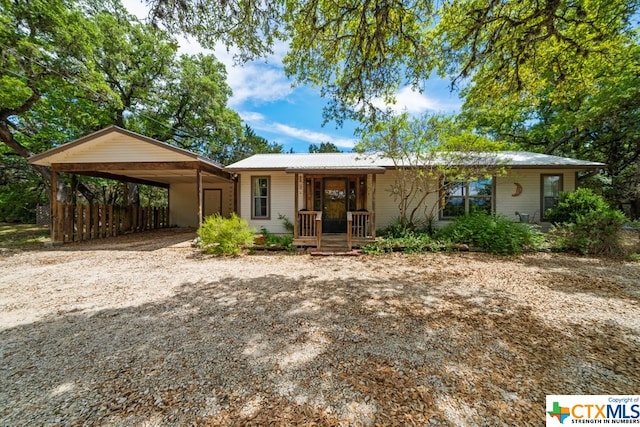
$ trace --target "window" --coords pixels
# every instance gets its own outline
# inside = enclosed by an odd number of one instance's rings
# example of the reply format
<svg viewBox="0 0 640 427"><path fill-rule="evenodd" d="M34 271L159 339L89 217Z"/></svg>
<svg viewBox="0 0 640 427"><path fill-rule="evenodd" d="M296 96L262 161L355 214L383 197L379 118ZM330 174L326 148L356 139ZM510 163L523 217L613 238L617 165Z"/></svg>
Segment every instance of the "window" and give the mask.
<svg viewBox="0 0 640 427"><path fill-rule="evenodd" d="M270 209L269 202L270 194L269 177L252 177L252 219L270 219Z"/></svg>
<svg viewBox="0 0 640 427"><path fill-rule="evenodd" d="M493 178L464 182L445 182L443 188L441 196L441 219L452 218L479 211L492 212L493 200Z"/></svg>
<svg viewBox="0 0 640 427"><path fill-rule="evenodd" d="M545 220L547 210L556 206L558 202L559 195L563 190L563 175L541 175L541 207L542 219Z"/></svg>

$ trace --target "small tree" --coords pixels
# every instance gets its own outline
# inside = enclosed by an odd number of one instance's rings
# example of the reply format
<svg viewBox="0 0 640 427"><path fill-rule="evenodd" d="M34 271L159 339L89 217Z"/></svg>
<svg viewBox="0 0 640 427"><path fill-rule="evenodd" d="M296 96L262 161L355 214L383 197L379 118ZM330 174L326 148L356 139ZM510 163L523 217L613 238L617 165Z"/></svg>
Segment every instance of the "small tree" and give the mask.
<svg viewBox="0 0 640 427"><path fill-rule="evenodd" d="M388 158L392 160L395 168L395 181L389 190L398 205L400 223L402 227L412 229L420 226L435 217L438 204L427 205L428 195L439 194L446 198L456 182L473 180L502 172L495 152L503 146L499 144L460 128L452 117L437 115L426 115L416 118L411 117L406 113L396 116L389 116L388 120L374 124L356 149L361 152Z"/></svg>

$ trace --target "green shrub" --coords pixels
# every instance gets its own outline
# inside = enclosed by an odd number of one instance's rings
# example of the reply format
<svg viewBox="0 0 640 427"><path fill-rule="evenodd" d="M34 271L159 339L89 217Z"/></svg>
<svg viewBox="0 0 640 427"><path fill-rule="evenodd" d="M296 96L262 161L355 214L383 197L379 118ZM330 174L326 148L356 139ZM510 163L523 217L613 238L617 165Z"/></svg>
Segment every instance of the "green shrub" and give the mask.
<svg viewBox="0 0 640 427"><path fill-rule="evenodd" d="M401 251L407 253L421 253L427 251L433 251L438 250L440 245L427 234L418 232L405 231L401 237L387 237L362 247L362 251L366 254L377 254L390 253L396 251Z"/></svg>
<svg viewBox="0 0 640 427"><path fill-rule="evenodd" d="M562 193L559 198L557 206L546 211L545 216L549 221L555 224L568 223L576 223L577 219L593 212L604 212L611 209L605 199L588 188L580 188L572 192Z"/></svg>
<svg viewBox="0 0 640 427"><path fill-rule="evenodd" d="M556 249L565 250L574 250L583 254L604 255L619 255L622 251L619 239L619 232L627 219L622 212L611 208L604 198L587 188L580 188L573 192L561 194L557 207L547 210L547 216L554 226L549 233L549 237Z"/></svg>
<svg viewBox="0 0 640 427"><path fill-rule="evenodd" d="M253 245L254 233L245 220L233 213L230 218L225 218L218 214L206 217L203 223L197 232L201 240L199 245L205 252L220 255L239 255L244 247Z"/></svg>
<svg viewBox="0 0 640 427"><path fill-rule="evenodd" d="M484 212L477 212L470 215L466 215L458 218L451 224L439 231L436 235L439 239L455 244L465 244L485 250L491 253L504 255L521 253L525 250L538 250L544 245L544 237L538 229L531 225L523 223L515 222L501 215L491 215Z"/></svg>
<svg viewBox="0 0 640 427"><path fill-rule="evenodd" d="M574 217L573 222L565 222L554 226L549 233L549 237L555 248L562 250L574 250L584 254L614 256L622 254L622 249L619 238L619 232L627 219L621 211L608 208L594 211Z"/></svg>
<svg viewBox="0 0 640 427"><path fill-rule="evenodd" d="M401 238L412 235L424 235L433 236L436 230L435 225L435 217L430 217L419 224L403 224L400 218L398 217L393 220L391 224L384 228L377 230L377 235L382 237L393 238Z"/></svg>
<svg viewBox="0 0 640 427"><path fill-rule="evenodd" d="M292 242L293 243L293 234L282 235L270 233L265 227L260 228L260 234L264 235L265 240L264 244L267 246L281 246L288 250L293 248Z"/></svg>

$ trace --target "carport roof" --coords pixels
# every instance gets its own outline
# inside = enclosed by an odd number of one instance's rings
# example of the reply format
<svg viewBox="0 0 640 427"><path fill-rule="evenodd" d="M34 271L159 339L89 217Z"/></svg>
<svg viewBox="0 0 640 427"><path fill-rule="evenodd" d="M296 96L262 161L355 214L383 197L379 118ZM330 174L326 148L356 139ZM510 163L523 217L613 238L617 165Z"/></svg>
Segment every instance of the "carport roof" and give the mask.
<svg viewBox="0 0 640 427"><path fill-rule="evenodd" d="M198 169L202 173L203 181L207 182L223 180L232 182L232 175L223 169L222 165L212 160L188 151L116 126L110 126L99 131L31 157L28 162L37 165L51 167L54 171L81 174L166 187L171 183L195 183Z"/></svg>

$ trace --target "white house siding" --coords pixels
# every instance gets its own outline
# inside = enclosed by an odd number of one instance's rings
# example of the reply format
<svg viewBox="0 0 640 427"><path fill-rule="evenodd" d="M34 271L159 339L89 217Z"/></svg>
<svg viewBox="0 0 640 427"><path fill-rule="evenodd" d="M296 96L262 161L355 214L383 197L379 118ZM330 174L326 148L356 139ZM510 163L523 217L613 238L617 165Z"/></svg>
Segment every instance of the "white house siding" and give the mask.
<svg viewBox="0 0 640 427"><path fill-rule="evenodd" d="M507 175L497 177L496 182L496 212L504 215L514 220L520 219L514 212L529 214L530 221L539 223L541 216L541 175L548 174L554 174L563 175L563 191L571 191L575 190L575 170L537 169L520 169L518 170L510 170ZM513 196L516 190L515 182L522 186L522 193L518 196Z"/></svg>
<svg viewBox="0 0 640 427"><path fill-rule="evenodd" d="M381 229L393 223L399 216L399 201L394 199L392 191L393 186L396 180L396 172L393 170L388 170L383 174L377 175L376 180L376 228ZM438 213L438 207L437 180L434 180L432 187L429 189L432 193L428 195L424 205L427 209L427 214L432 212L437 219ZM419 218L425 218L424 208L418 215ZM435 207L432 211L431 207Z"/></svg>
<svg viewBox="0 0 640 427"><path fill-rule="evenodd" d="M169 191L169 208L171 225L175 225L181 227L198 227L198 202L196 186L194 183L185 183L183 184L171 184ZM222 215L227 216L234 210L233 203L234 203L233 184L225 183L203 183L203 189L221 189L222 193Z"/></svg>
<svg viewBox="0 0 640 427"><path fill-rule="evenodd" d="M78 163L105 162L143 162L152 161L156 162L169 161L185 161L194 160L193 158L181 153L158 146L148 142L137 140L131 137L121 135L116 133L104 136L87 142L80 147L76 147L74 150L64 151L55 155L53 162L63 162L67 160L67 157L72 156L73 162Z"/></svg>
<svg viewBox="0 0 640 427"><path fill-rule="evenodd" d="M496 177L495 200L495 212L517 221L519 217L514 212L530 214L530 221L540 222L540 210L541 174L563 174L563 191L575 191L575 170L537 169L520 169L518 170L511 170L505 175ZM389 170L384 174L378 175L376 185L376 227L380 229L392 224L399 215L398 202L394 200L391 190L395 180L395 174L393 170ZM439 210L439 196L434 192L428 196L426 201L427 213L431 213L431 207L435 207L433 213L436 219L436 225L443 226L451 222L447 220L438 220ZM522 186L522 193L518 196L513 196L516 190L515 182ZM432 191L439 184L434 180Z"/></svg>
<svg viewBox="0 0 640 427"><path fill-rule="evenodd" d="M257 171L253 172L242 172L240 180L240 216L248 221L251 226L258 230L264 226L270 233L287 233L282 220L278 219L279 215L285 215L292 223L295 218L295 174L291 174L278 171L270 171L264 172ZM252 219L252 202L251 185L252 177L270 177L270 219Z"/></svg>

